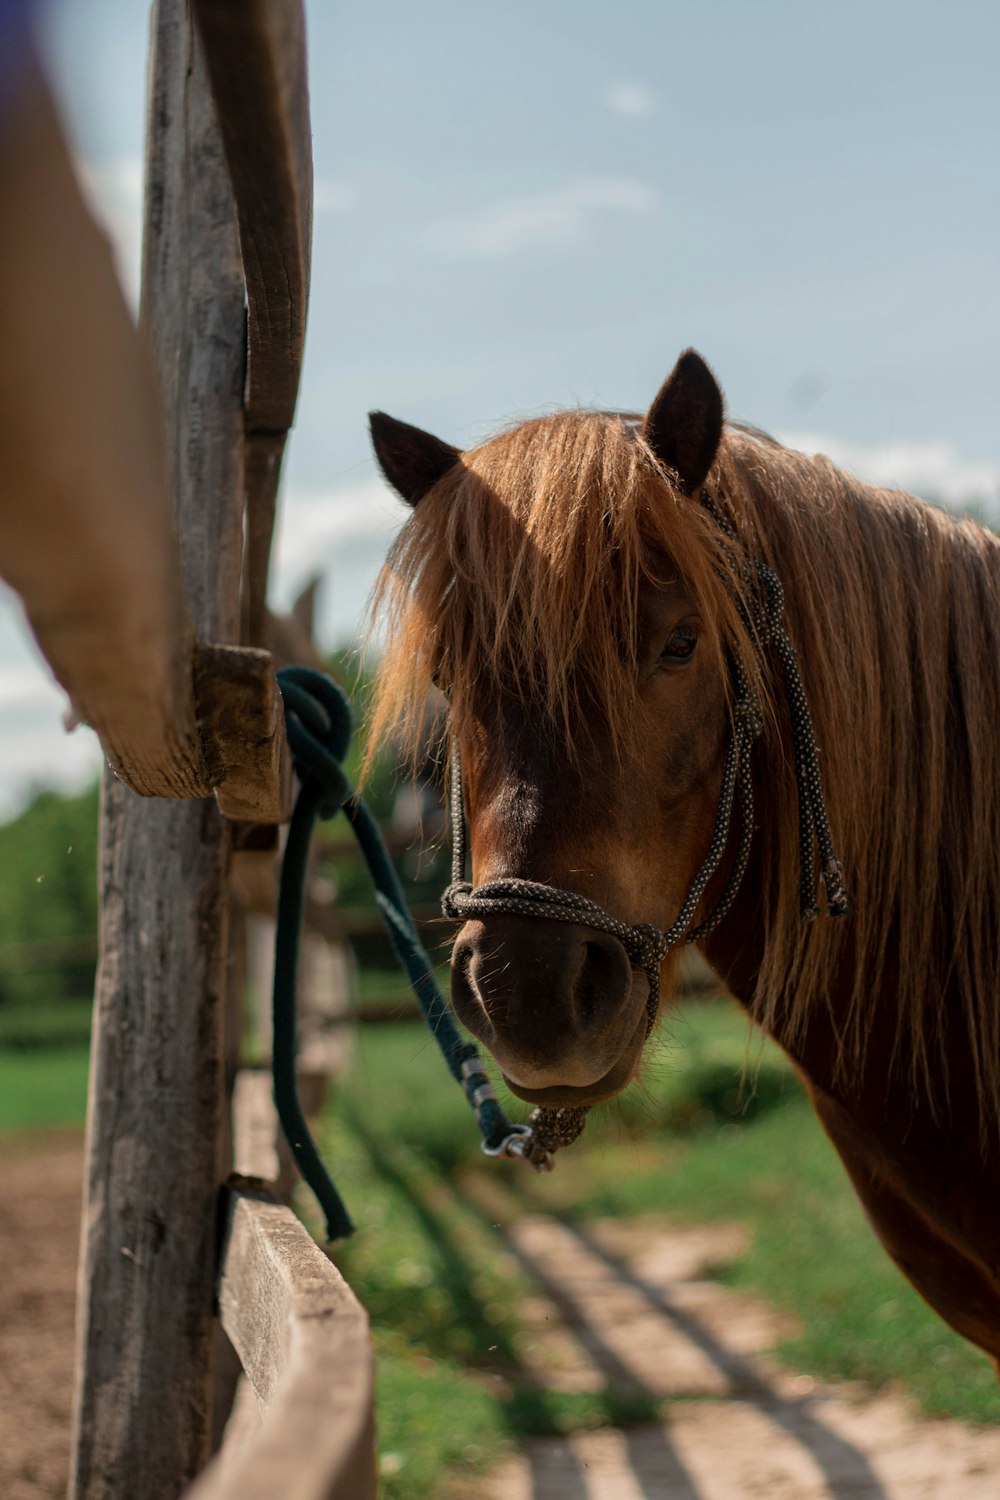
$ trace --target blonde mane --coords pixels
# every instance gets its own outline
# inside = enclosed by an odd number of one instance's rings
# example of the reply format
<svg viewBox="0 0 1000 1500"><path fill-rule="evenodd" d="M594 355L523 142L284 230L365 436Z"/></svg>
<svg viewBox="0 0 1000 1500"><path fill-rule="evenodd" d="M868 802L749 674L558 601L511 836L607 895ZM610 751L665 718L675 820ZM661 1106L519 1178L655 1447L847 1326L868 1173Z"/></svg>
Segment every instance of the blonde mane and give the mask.
<svg viewBox="0 0 1000 1500"><path fill-rule="evenodd" d="M740 658L771 719L758 798L767 943L750 1009L793 1052L820 1007L834 1024L840 1077L848 1080L864 1067L875 1019L871 997L890 984L897 996L890 1028L891 1066L908 1068L916 1091L943 1104L958 1082L941 1070L946 1028L960 1019L945 1009L945 995L962 1008L972 1077L985 1119L1000 1119L1000 1004L997 999L1000 919L1000 755L1000 544L974 522L958 523L910 496L865 487L821 458L810 459L744 429L727 428L706 489L735 521L738 541L729 545L699 499L682 496L627 418L579 410L524 423L466 454L417 506L391 551L376 593L387 636L371 723L372 745L392 734L417 735L430 680L448 687L453 732L469 730L477 683L485 681L522 696L560 728L568 749L586 716L602 712L614 726L616 705L636 701L635 628L639 590L645 577L681 576L697 600L721 672L728 652ZM737 606L747 557L767 560L785 585L787 622L813 714L827 806L855 912L848 924L799 919L797 802L780 687L761 667Z"/></svg>
<svg viewBox="0 0 1000 1500"><path fill-rule="evenodd" d="M590 718L604 715L613 734L622 732L617 707L636 700L636 624L640 588L645 578L682 576L701 606L708 628L707 646L721 662L726 646L740 652L752 681L759 675L756 660L739 622L736 600L742 586L735 557L702 507L674 488L629 419L579 410L525 422L466 454L420 503L397 538L377 586L373 614L384 622L386 646L379 671L371 731L374 744L392 733L411 745L420 731L425 694L432 680L448 689L451 729L461 737L471 728L477 682L485 681L528 702L560 730L569 753Z"/></svg>

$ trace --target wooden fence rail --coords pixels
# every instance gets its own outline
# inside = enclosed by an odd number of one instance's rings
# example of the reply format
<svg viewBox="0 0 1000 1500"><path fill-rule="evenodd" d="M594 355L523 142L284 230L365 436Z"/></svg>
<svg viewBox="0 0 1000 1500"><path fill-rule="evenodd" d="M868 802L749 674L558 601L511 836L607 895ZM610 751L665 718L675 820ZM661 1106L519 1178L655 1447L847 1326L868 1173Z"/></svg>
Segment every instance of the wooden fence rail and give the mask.
<svg viewBox="0 0 1000 1500"><path fill-rule="evenodd" d="M267 1072L245 1069L238 1077L234 1100L236 1178L227 1193L217 1289L220 1320L246 1372L218 1454L185 1494L185 1500L341 1500L374 1500L373 1386L374 1364L367 1315L333 1265L281 1200L290 1185L289 1154L282 1148Z"/></svg>
<svg viewBox="0 0 1000 1500"><path fill-rule="evenodd" d="M263 1416L257 1431L233 1437L187 1493L186 1500L356 1500L374 1500L373 1423L374 1362L366 1314L341 1276L288 1209L253 1190L233 1190L229 1195L219 1294L221 1323L238 1354Z"/></svg>

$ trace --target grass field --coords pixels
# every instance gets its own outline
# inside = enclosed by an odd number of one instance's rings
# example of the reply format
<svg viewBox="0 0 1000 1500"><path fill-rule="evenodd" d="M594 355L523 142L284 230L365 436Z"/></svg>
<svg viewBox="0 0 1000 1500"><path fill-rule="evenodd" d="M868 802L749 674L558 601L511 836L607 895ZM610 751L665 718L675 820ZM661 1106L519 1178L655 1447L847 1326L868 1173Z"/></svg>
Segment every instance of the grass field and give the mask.
<svg viewBox="0 0 1000 1500"><path fill-rule="evenodd" d="M976 1422L1000 1420L1000 1397L987 1361L946 1329L907 1286L878 1247L839 1165L786 1065L774 1049L748 1048L747 1027L734 1007L722 1002L696 1004L669 1022L669 1032L647 1067L643 1088L592 1117L584 1137L547 1177L481 1159L473 1118L420 1023L363 1028L353 1073L333 1098L321 1128L325 1153L359 1229L335 1256L370 1310L379 1358L379 1432L386 1500L414 1500L439 1493L443 1471L476 1472L525 1435L652 1418L651 1403L638 1398L623 1407L606 1393L554 1394L537 1391L523 1375L518 1303L535 1289L492 1231L462 1197L462 1177L470 1171L498 1172L529 1211L552 1207L571 1217L666 1215L679 1222L742 1220L753 1232L748 1254L713 1273L797 1315L803 1332L779 1352L797 1372L900 1386L930 1413ZM0 1053L0 1131L83 1121L88 1056L80 1045ZM314 1228L319 1222L303 1192L300 1207ZM511 1115L523 1119L524 1107L510 1100ZM750 1082L740 1088L745 1063Z"/></svg>
<svg viewBox="0 0 1000 1500"><path fill-rule="evenodd" d="M82 1124L85 1116L89 1054L86 1046L78 1043L74 1046L53 1048L35 1047L28 1050L0 1050L0 1133L44 1127Z"/></svg>

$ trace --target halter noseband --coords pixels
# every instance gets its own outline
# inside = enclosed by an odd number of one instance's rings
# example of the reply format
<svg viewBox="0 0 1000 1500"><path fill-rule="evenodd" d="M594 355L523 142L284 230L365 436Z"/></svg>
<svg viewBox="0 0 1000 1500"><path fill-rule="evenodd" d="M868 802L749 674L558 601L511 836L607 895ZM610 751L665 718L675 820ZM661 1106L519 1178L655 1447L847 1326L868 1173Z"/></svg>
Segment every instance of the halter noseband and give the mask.
<svg viewBox="0 0 1000 1500"><path fill-rule="evenodd" d="M440 901L444 916L461 921L494 915L519 915L578 923L610 934L619 940L634 966L645 973L649 987L646 1011L647 1038L658 1014L661 962L678 943L696 943L713 930L730 911L748 866L754 828L754 799L750 760L753 743L763 732L763 719L740 660L730 656L733 685L730 736L710 846L673 924L664 931L649 923L626 924L583 895L522 878L500 879L475 887L466 879L466 823L460 758L456 741L451 756L450 816L452 835L452 878ZM829 915L840 919L850 908L826 813L813 726L795 654L783 621L783 587L771 568L759 559L753 567L753 586L737 605L759 658L770 645L781 663L789 709L798 799L800 866L800 914L806 922L818 916L816 850ZM510 1136L496 1154L524 1155L538 1167L551 1167L551 1152L574 1141L583 1129L588 1107L537 1108L530 1118L530 1131ZM724 892L708 916L692 929L695 912L729 842L733 809L739 803L740 841ZM736 540L733 527L704 492L701 500L728 540Z"/></svg>

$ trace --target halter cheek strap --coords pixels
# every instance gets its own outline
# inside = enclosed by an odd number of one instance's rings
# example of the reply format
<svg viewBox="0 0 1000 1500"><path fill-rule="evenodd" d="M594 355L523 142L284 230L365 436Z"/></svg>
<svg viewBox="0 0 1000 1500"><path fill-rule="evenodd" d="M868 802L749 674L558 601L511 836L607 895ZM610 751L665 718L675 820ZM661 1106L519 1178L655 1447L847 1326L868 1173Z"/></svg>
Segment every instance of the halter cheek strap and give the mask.
<svg viewBox="0 0 1000 1500"><path fill-rule="evenodd" d="M452 881L441 896L444 916L460 921L501 914L580 923L618 938L632 962L647 978L646 1036L654 1026L659 1007L660 967L667 953L680 942L695 943L712 931L731 909L748 865L754 829L754 795L750 761L753 742L762 734L762 718L741 662L731 659L733 686L730 735L711 844L673 924L665 931L646 923L627 925L581 894L518 878L500 879L475 887L466 879L466 824L460 756L455 742L451 759ZM783 622L783 588L770 566L758 560L749 603L738 606L759 655L773 647L782 668L789 709L798 798L800 865L800 911L804 921L818 916L816 851L829 915L840 919L851 909L834 849L823 796L813 726L796 657ZM553 1150L574 1140L584 1128L586 1107L536 1108L529 1120L532 1136L550 1162ZM740 840L725 890L711 913L692 929L695 912L728 844L735 805L739 808ZM703 501L727 536L735 535L706 495ZM521 1141L517 1154L526 1154Z"/></svg>

